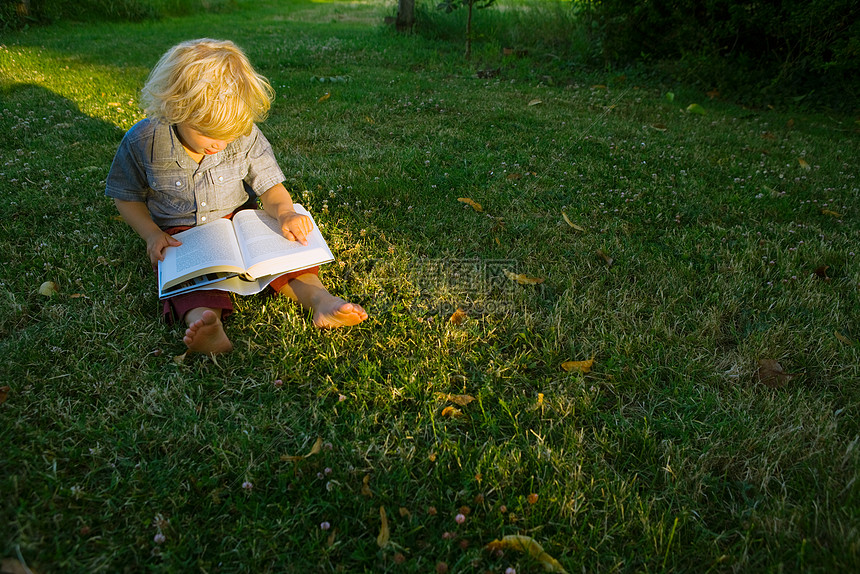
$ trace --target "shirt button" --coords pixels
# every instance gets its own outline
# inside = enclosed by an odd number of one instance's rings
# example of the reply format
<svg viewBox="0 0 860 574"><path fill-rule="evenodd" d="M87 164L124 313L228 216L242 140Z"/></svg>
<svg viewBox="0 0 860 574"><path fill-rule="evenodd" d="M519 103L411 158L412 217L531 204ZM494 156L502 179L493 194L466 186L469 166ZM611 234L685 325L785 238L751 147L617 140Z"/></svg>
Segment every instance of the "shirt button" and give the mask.
<svg viewBox="0 0 860 574"><path fill-rule="evenodd" d="M205 207L207 205L205 201L200 203L201 207Z"/></svg>
<svg viewBox="0 0 860 574"><path fill-rule="evenodd" d="M179 187L182 185L182 182L178 180L175 183L176 186Z"/></svg>
<svg viewBox="0 0 860 574"><path fill-rule="evenodd" d="M223 176L219 176L218 181L221 182L223 181Z"/></svg>
<svg viewBox="0 0 860 574"><path fill-rule="evenodd" d="M204 215L202 218L201 216L201 221L204 221L204 223L207 219L206 215L205 217Z"/></svg>

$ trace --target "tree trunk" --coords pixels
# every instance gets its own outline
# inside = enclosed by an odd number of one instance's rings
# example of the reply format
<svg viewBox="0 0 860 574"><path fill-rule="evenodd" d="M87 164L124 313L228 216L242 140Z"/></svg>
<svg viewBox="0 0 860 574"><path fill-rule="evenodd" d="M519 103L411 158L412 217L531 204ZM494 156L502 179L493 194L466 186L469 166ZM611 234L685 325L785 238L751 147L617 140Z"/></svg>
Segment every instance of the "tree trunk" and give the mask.
<svg viewBox="0 0 860 574"><path fill-rule="evenodd" d="M397 31L406 32L411 31L414 24L414 10L415 0L398 0L398 11L395 23Z"/></svg>
<svg viewBox="0 0 860 574"><path fill-rule="evenodd" d="M465 59L469 61L471 57L472 23L472 16L473 2L468 2L468 11L466 33L466 42Z"/></svg>

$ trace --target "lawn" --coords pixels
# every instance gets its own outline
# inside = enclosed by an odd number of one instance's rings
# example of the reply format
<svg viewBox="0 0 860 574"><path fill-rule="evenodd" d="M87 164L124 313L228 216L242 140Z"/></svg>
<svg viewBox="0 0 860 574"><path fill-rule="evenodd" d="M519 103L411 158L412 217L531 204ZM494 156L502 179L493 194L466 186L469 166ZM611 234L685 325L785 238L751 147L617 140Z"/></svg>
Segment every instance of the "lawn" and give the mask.
<svg viewBox="0 0 860 574"><path fill-rule="evenodd" d="M518 13L510 3L477 14L473 59L465 61L460 39L441 34L400 35L383 23L395 2L240 1L232 11L138 23L61 23L0 35L0 517L2 572L247 572L785 572L850 572L860 570L860 202L860 124L857 117L776 107L748 109L640 69L594 71L537 48L508 45L496 26ZM184 354L180 328L160 323L154 279L141 242L102 193L110 162L124 132L140 118L138 91L158 56L178 41L203 36L233 39L278 91L272 113L261 128L271 141L295 200L311 209L337 258L321 275L332 291L367 308L371 319L351 330L319 331L292 302L265 295L239 299L226 327L237 349L219 358ZM543 546L543 559L506 539L522 535Z"/></svg>

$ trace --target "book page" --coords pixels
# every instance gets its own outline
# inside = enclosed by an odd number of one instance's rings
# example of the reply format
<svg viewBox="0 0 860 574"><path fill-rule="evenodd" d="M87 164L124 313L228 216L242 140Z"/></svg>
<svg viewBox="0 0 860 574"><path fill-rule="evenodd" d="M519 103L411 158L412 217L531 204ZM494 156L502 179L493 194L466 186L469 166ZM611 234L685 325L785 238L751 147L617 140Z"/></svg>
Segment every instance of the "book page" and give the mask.
<svg viewBox="0 0 860 574"><path fill-rule="evenodd" d="M234 216L233 221L248 273L254 277L276 273L281 273L306 268L334 259L315 223L313 231L308 237L308 246L286 239L281 233L278 222L262 210L243 210ZM308 212L299 205L295 205L296 211L309 216Z"/></svg>
<svg viewBox="0 0 860 574"><path fill-rule="evenodd" d="M207 224L195 227L174 236L182 242L182 246L168 247L165 251L165 260L159 263L162 288L178 283L205 270L227 270L244 271L242 259L231 221L224 219L220 219Z"/></svg>

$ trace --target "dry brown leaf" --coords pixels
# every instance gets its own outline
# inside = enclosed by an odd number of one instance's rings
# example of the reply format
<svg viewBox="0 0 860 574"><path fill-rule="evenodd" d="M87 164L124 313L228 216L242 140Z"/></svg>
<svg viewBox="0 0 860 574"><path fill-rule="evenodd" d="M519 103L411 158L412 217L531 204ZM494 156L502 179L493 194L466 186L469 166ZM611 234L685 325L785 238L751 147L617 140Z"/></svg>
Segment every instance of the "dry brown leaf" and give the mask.
<svg viewBox="0 0 860 574"><path fill-rule="evenodd" d="M460 308L458 308L451 316L448 321L455 325L459 325L463 323L468 314L467 312Z"/></svg>
<svg viewBox="0 0 860 574"><path fill-rule="evenodd" d="M771 388L779 388L785 386L796 374L786 373L780 363L773 359L763 359L759 361L759 368L756 374L758 381Z"/></svg>
<svg viewBox="0 0 860 574"><path fill-rule="evenodd" d="M544 278L537 278L529 277L523 274L516 274L505 269L503 271L507 278L518 283L522 285L530 285L539 284L544 282Z"/></svg>
<svg viewBox="0 0 860 574"><path fill-rule="evenodd" d="M593 85L592 84L591 89L595 90L598 89L607 89L607 86L602 84L598 84L597 85Z"/></svg>
<svg viewBox="0 0 860 574"><path fill-rule="evenodd" d="M714 89L707 92L706 93L707 96L712 100L717 98L720 96L720 92L718 90Z"/></svg>
<svg viewBox="0 0 860 574"><path fill-rule="evenodd" d="M315 442L311 449L307 454L303 455L281 455L280 460L286 462L293 462L304 459L317 454L321 451L323 442L322 438L318 437Z"/></svg>
<svg viewBox="0 0 860 574"><path fill-rule="evenodd" d="M326 542L327 547L331 547L334 543L336 537L337 531L337 529L333 529L331 533L329 535Z"/></svg>
<svg viewBox="0 0 860 574"><path fill-rule="evenodd" d="M596 253L601 259L603 259L607 266L612 266L614 259L606 253L601 249L598 249Z"/></svg>
<svg viewBox="0 0 860 574"><path fill-rule="evenodd" d="M373 493L369 486L370 474L364 476L361 489L361 494L366 497L373 497Z"/></svg>
<svg viewBox="0 0 860 574"><path fill-rule="evenodd" d="M454 403L460 406L465 406L476 399L469 395L460 395L444 393L437 393L436 395L437 399L449 401Z"/></svg>
<svg viewBox="0 0 860 574"><path fill-rule="evenodd" d="M380 506L380 515L381 525L379 534L377 538L377 543L380 548L383 548L388 545L390 539L390 535L387 517L384 506Z"/></svg>
<svg viewBox="0 0 860 574"><path fill-rule="evenodd" d="M828 209L822 209L821 212L822 214L834 217L842 217L842 214L839 213Z"/></svg>
<svg viewBox="0 0 860 574"><path fill-rule="evenodd" d="M431 462L435 462L437 458L437 454L435 452L428 454L428 460Z"/></svg>
<svg viewBox="0 0 860 574"><path fill-rule="evenodd" d="M588 360L578 361L566 361L561 364L561 366L564 370L568 372L573 371L578 371L582 373L586 373L590 372L594 362L594 358Z"/></svg>
<svg viewBox="0 0 860 574"><path fill-rule="evenodd" d="M834 335L837 339L838 340L844 344L851 346L853 346L854 342L850 339L838 331L834 331ZM3 401L1 400L0 400L1 403Z"/></svg>
<svg viewBox="0 0 860 574"><path fill-rule="evenodd" d="M178 365L179 365L183 364L185 359L187 355L187 352L173 357L173 362Z"/></svg>
<svg viewBox="0 0 860 574"><path fill-rule="evenodd" d="M481 205L470 198L464 197L460 197L462 198L458 198L458 201L466 204L472 207L475 211L480 212L484 211Z"/></svg>
<svg viewBox="0 0 860 574"><path fill-rule="evenodd" d="M798 158L798 162L801 168L805 170L809 170L812 168L804 158Z"/></svg>
<svg viewBox="0 0 860 574"><path fill-rule="evenodd" d="M528 106L533 106L538 105L543 103L542 100L538 99L534 99L529 102Z"/></svg>
<svg viewBox="0 0 860 574"><path fill-rule="evenodd" d="M814 274L819 278L825 281L830 281L830 279L827 275L827 269L829 269L829 265L821 265L814 270Z"/></svg>
<svg viewBox="0 0 860 574"><path fill-rule="evenodd" d="M562 214L563 218L568 225L572 228L576 230L581 232L585 232L586 230L580 226L575 224L572 222L564 211L562 211Z"/></svg>
<svg viewBox="0 0 860 574"><path fill-rule="evenodd" d="M411 520L412 516L410 511L405 507L400 507L399 509L399 513L402 518L406 518L410 520Z"/></svg>
<svg viewBox="0 0 860 574"><path fill-rule="evenodd" d="M486 549L491 551L504 550L514 550L526 553L542 565L544 571L559 574L566 574L566 572L559 562L547 553L544 550L540 544L532 538L524 535L508 535L487 544Z"/></svg>
<svg viewBox="0 0 860 574"><path fill-rule="evenodd" d="M330 93L326 93L318 99L318 103L324 102L330 98Z"/></svg>
<svg viewBox="0 0 860 574"><path fill-rule="evenodd" d="M506 179L509 180L519 180L522 178L521 174L517 173L512 173L508 175Z"/></svg>
<svg viewBox="0 0 860 574"><path fill-rule="evenodd" d="M449 405L442 410L441 415L443 417L450 418L454 418L459 417L463 414L461 410Z"/></svg>
<svg viewBox="0 0 860 574"><path fill-rule="evenodd" d="M0 404L4 403L7 399L8 395L11 391L11 387L9 386L3 386L1 387L0 388Z"/></svg>
<svg viewBox="0 0 860 574"><path fill-rule="evenodd" d="M663 132L667 131L667 127L665 124L659 123L655 123L657 124L651 124L650 127L655 130Z"/></svg>

